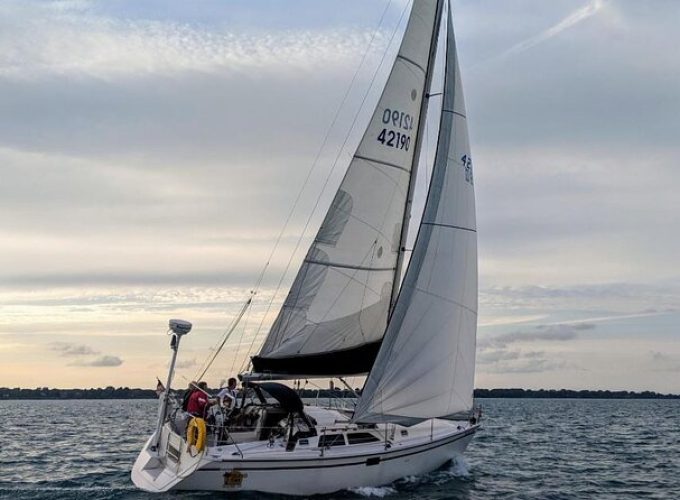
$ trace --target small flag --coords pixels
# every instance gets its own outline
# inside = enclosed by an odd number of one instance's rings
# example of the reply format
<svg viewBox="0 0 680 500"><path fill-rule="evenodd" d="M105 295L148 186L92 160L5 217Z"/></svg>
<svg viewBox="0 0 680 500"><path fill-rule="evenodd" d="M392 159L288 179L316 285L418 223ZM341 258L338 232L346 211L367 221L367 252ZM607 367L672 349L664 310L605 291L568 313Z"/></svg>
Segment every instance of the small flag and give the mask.
<svg viewBox="0 0 680 500"><path fill-rule="evenodd" d="M157 385L155 391L158 397L160 397L163 392L165 392L165 388L162 382L157 377Z"/></svg>

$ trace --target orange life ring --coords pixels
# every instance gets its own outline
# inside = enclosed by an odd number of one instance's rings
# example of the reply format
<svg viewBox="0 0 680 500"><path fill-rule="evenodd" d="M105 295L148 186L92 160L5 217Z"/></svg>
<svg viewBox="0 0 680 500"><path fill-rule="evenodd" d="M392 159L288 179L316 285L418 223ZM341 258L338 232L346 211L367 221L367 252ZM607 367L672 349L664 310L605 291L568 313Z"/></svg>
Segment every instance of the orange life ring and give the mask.
<svg viewBox="0 0 680 500"><path fill-rule="evenodd" d="M205 447L206 442L207 430L206 423L204 419L197 417L193 417L189 422L186 433L187 438L186 438L188 449L189 451L193 446L198 453L202 452Z"/></svg>

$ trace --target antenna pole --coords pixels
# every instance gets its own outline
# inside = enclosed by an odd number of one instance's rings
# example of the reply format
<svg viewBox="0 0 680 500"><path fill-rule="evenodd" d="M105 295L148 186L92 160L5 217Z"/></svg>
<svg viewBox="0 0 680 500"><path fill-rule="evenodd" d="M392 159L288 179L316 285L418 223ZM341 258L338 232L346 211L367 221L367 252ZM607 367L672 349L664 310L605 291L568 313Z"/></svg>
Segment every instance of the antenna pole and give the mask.
<svg viewBox="0 0 680 500"><path fill-rule="evenodd" d="M158 451L163 425L165 421L170 394L170 389L174 374L176 361L180 342L182 336L188 334L192 327L191 323L181 320L170 320L170 329L173 333L170 345L172 351L173 351L165 387L159 410L157 428L150 449L156 452Z"/></svg>

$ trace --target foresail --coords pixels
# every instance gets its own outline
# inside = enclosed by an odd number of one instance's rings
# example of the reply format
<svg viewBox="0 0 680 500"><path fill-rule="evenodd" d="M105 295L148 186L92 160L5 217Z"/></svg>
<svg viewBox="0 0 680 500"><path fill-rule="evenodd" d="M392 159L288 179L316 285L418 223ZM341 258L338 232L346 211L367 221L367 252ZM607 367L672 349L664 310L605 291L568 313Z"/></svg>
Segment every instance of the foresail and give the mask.
<svg viewBox="0 0 680 500"><path fill-rule="evenodd" d="M473 179L465 110L450 14L447 29L447 65L438 145L428 197L413 254L381 348L356 409L354 420L361 422L398 422L409 424L433 417L445 417L470 410L472 405L477 314L477 244Z"/></svg>
<svg viewBox="0 0 680 500"><path fill-rule="evenodd" d="M437 0L415 0L399 51L376 109L329 210L304 260L303 264L258 356L253 357L253 370L259 373L270 372L299 375L336 375L366 373L371 368L385 330L399 248L400 233L416 143L426 77L431 57L430 51L439 5Z"/></svg>

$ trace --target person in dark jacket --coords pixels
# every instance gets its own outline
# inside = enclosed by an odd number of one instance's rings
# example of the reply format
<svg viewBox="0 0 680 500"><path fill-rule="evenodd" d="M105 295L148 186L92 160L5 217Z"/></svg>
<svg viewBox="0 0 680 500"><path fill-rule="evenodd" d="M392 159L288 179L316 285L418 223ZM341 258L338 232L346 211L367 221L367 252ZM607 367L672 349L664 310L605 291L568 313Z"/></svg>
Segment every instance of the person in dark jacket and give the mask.
<svg viewBox="0 0 680 500"><path fill-rule="evenodd" d="M188 411L188 405L191 394L196 390L197 385L198 385L196 381L191 381L188 386L183 395L182 400L182 410L187 411Z"/></svg>

